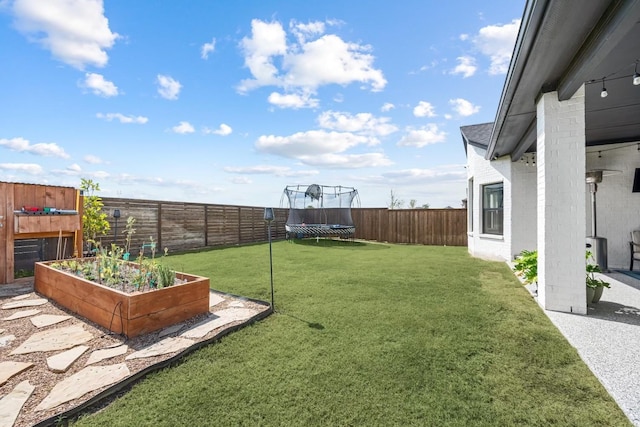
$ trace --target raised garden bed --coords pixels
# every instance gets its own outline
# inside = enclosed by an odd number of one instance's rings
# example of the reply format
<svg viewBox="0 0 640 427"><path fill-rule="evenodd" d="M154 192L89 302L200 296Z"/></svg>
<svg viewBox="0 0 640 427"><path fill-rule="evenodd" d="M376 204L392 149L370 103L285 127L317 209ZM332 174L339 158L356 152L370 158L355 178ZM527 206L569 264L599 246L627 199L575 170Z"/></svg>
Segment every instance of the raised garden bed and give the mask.
<svg viewBox="0 0 640 427"><path fill-rule="evenodd" d="M141 292L128 293L93 282L50 266L54 262L37 262L35 266L34 288L36 292L54 301L58 304L113 332L123 334L129 338L154 331L180 322L209 311L209 278L176 272L176 278L186 282L159 289L153 289Z"/></svg>

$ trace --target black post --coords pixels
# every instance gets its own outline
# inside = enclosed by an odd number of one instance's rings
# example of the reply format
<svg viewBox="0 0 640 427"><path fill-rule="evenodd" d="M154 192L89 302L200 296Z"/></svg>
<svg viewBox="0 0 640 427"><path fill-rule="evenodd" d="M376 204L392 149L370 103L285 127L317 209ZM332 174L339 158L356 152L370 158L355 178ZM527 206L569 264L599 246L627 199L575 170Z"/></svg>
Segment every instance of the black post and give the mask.
<svg viewBox="0 0 640 427"><path fill-rule="evenodd" d="M268 235L269 247L270 269L271 296L271 307L273 312L275 312L274 297L273 274L272 249L271 223L274 219L274 213L273 208L265 208L264 213L264 219L268 224Z"/></svg>
<svg viewBox="0 0 640 427"><path fill-rule="evenodd" d="M120 218L121 214L119 209L115 209L113 213L113 216L115 220L114 233L114 244L118 245L117 244L117 231L118 219Z"/></svg>

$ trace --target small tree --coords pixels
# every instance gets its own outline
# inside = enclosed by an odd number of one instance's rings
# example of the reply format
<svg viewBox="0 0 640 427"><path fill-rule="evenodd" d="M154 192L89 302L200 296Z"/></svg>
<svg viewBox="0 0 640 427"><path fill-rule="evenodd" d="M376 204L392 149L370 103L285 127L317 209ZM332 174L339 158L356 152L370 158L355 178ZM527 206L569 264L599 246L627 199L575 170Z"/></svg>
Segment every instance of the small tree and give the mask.
<svg viewBox="0 0 640 427"><path fill-rule="evenodd" d="M415 199L411 199L409 203L409 208L412 209L416 208L417 202L417 200Z"/></svg>
<svg viewBox="0 0 640 427"><path fill-rule="evenodd" d="M390 191L390 201L388 207L390 209L400 209L404 203L404 201L397 198L392 188Z"/></svg>
<svg viewBox="0 0 640 427"><path fill-rule="evenodd" d="M428 203L426 203L422 205L422 209L428 209L430 208L430 204Z"/></svg>
<svg viewBox="0 0 640 427"><path fill-rule="evenodd" d="M103 212L103 203L101 198L94 193L100 190L99 184L89 179L81 178L81 182L80 189L82 190L84 199L83 206L83 238L87 246L89 253L96 244L96 237L99 235L104 235L109 232L110 226L107 220L107 214Z"/></svg>

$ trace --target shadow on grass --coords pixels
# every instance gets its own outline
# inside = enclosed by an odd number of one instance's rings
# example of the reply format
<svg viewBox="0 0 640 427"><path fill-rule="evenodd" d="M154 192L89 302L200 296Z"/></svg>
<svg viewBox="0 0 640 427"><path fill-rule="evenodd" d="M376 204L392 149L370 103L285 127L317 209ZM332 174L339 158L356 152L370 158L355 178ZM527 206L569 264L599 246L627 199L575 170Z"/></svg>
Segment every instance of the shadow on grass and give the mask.
<svg viewBox="0 0 640 427"><path fill-rule="evenodd" d="M342 240L321 238L317 240L311 237L304 239L291 239L289 242L297 245L315 247L324 247L344 249L356 249L373 250L390 249L388 245L377 243L372 243L349 240Z"/></svg>
<svg viewBox="0 0 640 427"><path fill-rule="evenodd" d="M325 328L322 324L315 322L310 322L308 321L291 314L285 313L281 311L276 312L285 316L289 317L307 324L307 326L313 329L320 330L324 330Z"/></svg>

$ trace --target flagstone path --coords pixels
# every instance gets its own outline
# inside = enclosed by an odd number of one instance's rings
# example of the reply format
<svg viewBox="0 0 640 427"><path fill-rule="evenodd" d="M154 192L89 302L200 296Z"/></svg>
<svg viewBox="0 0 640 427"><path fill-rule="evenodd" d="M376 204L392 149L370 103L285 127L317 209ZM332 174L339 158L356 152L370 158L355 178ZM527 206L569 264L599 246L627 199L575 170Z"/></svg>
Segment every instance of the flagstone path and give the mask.
<svg viewBox="0 0 640 427"><path fill-rule="evenodd" d="M216 336L218 332L232 326L247 323L255 316L269 309L268 305L213 291L210 295L210 312L194 319L171 326L159 331L129 340L65 311L33 292L32 283L31 286L0 285L0 427L8 426L17 427L29 426L60 415L86 401L108 387L123 381L146 368L157 364L200 342Z"/></svg>

